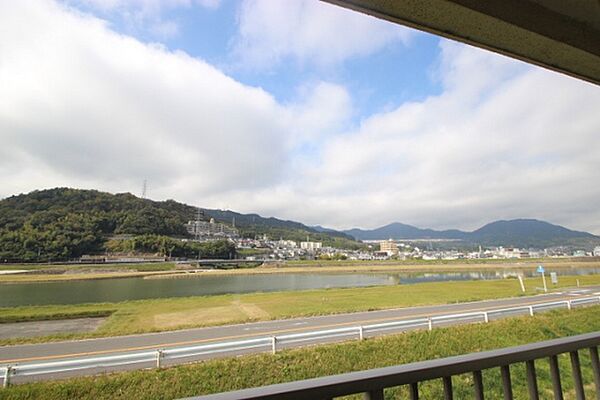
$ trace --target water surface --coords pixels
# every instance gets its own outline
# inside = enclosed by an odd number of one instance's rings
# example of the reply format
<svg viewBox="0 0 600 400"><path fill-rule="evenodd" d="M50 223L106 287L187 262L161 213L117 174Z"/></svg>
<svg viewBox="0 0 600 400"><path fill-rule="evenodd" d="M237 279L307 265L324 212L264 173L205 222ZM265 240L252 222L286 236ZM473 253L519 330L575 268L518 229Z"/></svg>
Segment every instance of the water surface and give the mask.
<svg viewBox="0 0 600 400"><path fill-rule="evenodd" d="M518 271L500 270L487 270L483 272L356 273L289 273L230 275L201 275L185 278L174 278L154 279L130 278L52 282L0 284L0 307L8 307L28 305L70 304L102 302L116 302L130 300L206 295L280 291L292 291L313 289L358 287L386 285L410 284L428 282L500 279L516 275ZM600 274L600 268L571 268L555 270L560 275ZM526 276L536 275L533 271L520 271Z"/></svg>

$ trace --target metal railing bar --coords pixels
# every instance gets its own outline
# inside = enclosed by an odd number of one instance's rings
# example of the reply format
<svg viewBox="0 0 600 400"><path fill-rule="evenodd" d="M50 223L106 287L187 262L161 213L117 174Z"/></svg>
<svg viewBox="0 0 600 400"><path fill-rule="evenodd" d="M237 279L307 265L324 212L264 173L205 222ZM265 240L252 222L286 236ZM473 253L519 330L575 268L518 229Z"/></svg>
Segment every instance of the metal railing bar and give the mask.
<svg viewBox="0 0 600 400"><path fill-rule="evenodd" d="M365 329L365 333L381 332L385 331L402 330L407 330L411 328L417 328L423 326L427 326L429 322L424 322L419 324L403 325L399 325L393 326L374 329Z"/></svg>
<svg viewBox="0 0 600 400"><path fill-rule="evenodd" d="M409 385L410 400L417 400L419 399L419 395L418 382L414 382Z"/></svg>
<svg viewBox="0 0 600 400"><path fill-rule="evenodd" d="M571 300L571 303L581 303L594 302L598 302L600 299L600 297L596 296L597 297L588 297L574 298Z"/></svg>
<svg viewBox="0 0 600 400"><path fill-rule="evenodd" d="M50 370L36 370L36 371L20 369L14 374L20 376L30 376L59 373L82 370L87 369L101 369L129 365L145 363L151 363L155 362L155 358L143 360L124 361L116 362L112 362L98 364L93 366L89 366L85 365L81 366L76 365L54 368Z"/></svg>
<svg viewBox="0 0 600 400"><path fill-rule="evenodd" d="M513 400L512 381L511 383L510 366L508 365L505 365L501 366L501 374L503 389L504 400Z"/></svg>
<svg viewBox="0 0 600 400"><path fill-rule="evenodd" d="M494 314L501 313L499 314L506 313L512 313L522 311L527 313L529 310L529 306L521 306L517 307L514 307L498 309L495 309L487 311L489 315L490 314Z"/></svg>
<svg viewBox="0 0 600 400"><path fill-rule="evenodd" d="M174 354L191 351L217 349L227 347L234 347L242 345L265 344L265 345L270 344L272 338L268 337L261 337L263 338L252 339L241 341L219 343L185 347L178 348L166 349L164 351L170 354Z"/></svg>
<svg viewBox="0 0 600 400"><path fill-rule="evenodd" d="M332 333L327 335L307 337L308 338L287 339L283 340L281 337L277 337L277 344L289 344L306 342L313 341L318 341L316 340L335 338L339 337L354 336L358 337L358 331L353 332L337 333Z"/></svg>
<svg viewBox="0 0 600 400"><path fill-rule="evenodd" d="M531 400L539 400L539 393L537 383L537 379L534 359L526 361L526 371L528 387L529 395Z"/></svg>
<svg viewBox="0 0 600 400"><path fill-rule="evenodd" d="M79 359L59 361L36 364L22 364L18 366L18 371L30 371L44 369L58 368L73 365L82 365L88 368L93 368L95 365L108 362L124 362L128 361L141 362L148 360L154 359L155 355L155 351L149 352L131 354L102 357L97 357L85 359Z"/></svg>
<svg viewBox="0 0 600 400"><path fill-rule="evenodd" d="M250 346L236 347L211 350L197 352L180 354L173 355L169 354L165 354L163 358L165 360L174 360L184 358L199 356L203 355L212 354L224 353L241 350L249 350L257 348L271 348L271 343L266 344L259 344Z"/></svg>
<svg viewBox="0 0 600 400"><path fill-rule="evenodd" d="M477 370L473 372L474 385L475 399L478 400L484 400L483 381L482 374L481 370Z"/></svg>
<svg viewBox="0 0 600 400"><path fill-rule="evenodd" d="M312 332L305 332L296 334L292 334L276 336L278 341L283 341L291 339L300 338L323 335L324 336L329 334L348 333L352 333L356 334L359 326L351 326L353 327L324 330Z"/></svg>
<svg viewBox="0 0 600 400"><path fill-rule="evenodd" d="M600 400L600 365L598 351L597 347L592 347L589 349L590 355L594 380L596 388L597 400Z"/></svg>
<svg viewBox="0 0 600 400"><path fill-rule="evenodd" d="M582 377L581 372L580 361L578 352L576 350L571 352L570 351L570 356L572 369L572 373L574 384L575 391L577 400L585 400L585 397Z"/></svg>
<svg viewBox="0 0 600 400"><path fill-rule="evenodd" d="M477 317L482 318L484 317L485 312L481 312L477 311L478 312L473 312L456 314L452 314L436 316L432 316L431 319L435 321L450 319L465 319L469 318L472 319Z"/></svg>
<svg viewBox="0 0 600 400"><path fill-rule="evenodd" d="M427 324L428 322L428 318L418 318L420 319L405 320L395 321L383 323L368 325L363 325L364 330L372 330L377 329L381 327L400 326L404 325L421 324Z"/></svg>
<svg viewBox="0 0 600 400"><path fill-rule="evenodd" d="M452 377L450 376L445 376L441 379L443 380L443 384L444 400L453 400L453 394Z"/></svg>
<svg viewBox="0 0 600 400"><path fill-rule="evenodd" d="M558 359L556 355L549 356L549 361L551 377L552 384L554 396L554 400L563 400L563 394L560 373L558 363Z"/></svg>

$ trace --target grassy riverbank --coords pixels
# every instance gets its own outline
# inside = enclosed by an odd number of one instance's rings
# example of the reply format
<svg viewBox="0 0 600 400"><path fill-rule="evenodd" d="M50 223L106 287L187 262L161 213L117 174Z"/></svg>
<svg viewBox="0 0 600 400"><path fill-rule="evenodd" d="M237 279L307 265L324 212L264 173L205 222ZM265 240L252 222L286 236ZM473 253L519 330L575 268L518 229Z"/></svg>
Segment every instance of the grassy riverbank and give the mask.
<svg viewBox="0 0 600 400"><path fill-rule="evenodd" d="M349 372L438 358L517 345L600 330L599 306L570 311L555 311L532 317L513 318L489 323L415 332L362 341L284 351L274 355L264 354L217 360L159 370L138 371L44 383L36 383L16 386L0 391L0 399L8 400L23 399L45 399L50 400L71 398L96 400L111 399L172 399ZM500 370L494 369L483 372L486 399L502 399ZM528 398L524 365L511 366L514 395L515 399ZM536 363L541 398L551 398L548 361L539 359ZM453 378L456 399L472 398L472 378L469 374ZM568 355L561 355L559 361L566 399L574 398ZM581 351L583 377L589 399L593 397L593 381L590 362L587 351ZM421 384L421 399L443 398L440 380ZM386 398L408 398L406 387L387 389Z"/></svg>
<svg viewBox="0 0 600 400"><path fill-rule="evenodd" d="M514 279L502 280L442 282L360 288L241 294L158 299L108 303L0 308L0 322L24 320L57 319L73 316L78 317L86 313L112 313L96 332L91 333L63 335L37 338L0 340L0 345L53 340L121 335L264 320L403 307L463 302L521 296L518 280ZM576 286L576 278L583 285L600 285L600 275L582 276L561 276L559 283L551 289ZM535 287L540 285L539 277L524 280L529 295L537 293Z"/></svg>
<svg viewBox="0 0 600 400"><path fill-rule="evenodd" d="M523 260L445 260L423 261L416 260L398 261L324 261L320 260L310 261L290 261L278 264L268 264L262 267L250 268L204 270L197 274L210 275L231 275L293 273L312 273L319 272L328 273L395 272L426 272L508 270L534 270L541 262L548 269L600 268L600 259L594 258L567 258L565 259ZM117 278L128 277L189 277L194 275L184 270L185 266L177 266L173 263L148 263L144 264L68 265L0 265L0 270L30 270L25 274L18 274L0 275L0 284L7 283L16 283Z"/></svg>
<svg viewBox="0 0 600 400"><path fill-rule="evenodd" d="M106 279L149 276L175 273L176 264L172 262L161 262L159 263L119 264L0 264L0 272L12 270L27 271L26 273L12 274L0 274L0 284L15 283L40 282Z"/></svg>
<svg viewBox="0 0 600 400"><path fill-rule="evenodd" d="M40 263L18 264L0 264L0 270L17 270L40 271L46 271L50 272L55 271L83 271L93 269L105 270L126 271L128 270L141 271L172 270L177 265L173 262L148 262L146 263L118 263L96 264L54 264Z"/></svg>

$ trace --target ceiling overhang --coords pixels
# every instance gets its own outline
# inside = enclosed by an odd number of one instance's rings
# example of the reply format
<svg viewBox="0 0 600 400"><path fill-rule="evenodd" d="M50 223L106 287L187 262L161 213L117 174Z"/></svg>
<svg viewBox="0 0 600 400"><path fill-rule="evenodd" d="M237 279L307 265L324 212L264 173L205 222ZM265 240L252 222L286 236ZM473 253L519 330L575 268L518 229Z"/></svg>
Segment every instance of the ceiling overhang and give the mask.
<svg viewBox="0 0 600 400"><path fill-rule="evenodd" d="M323 0L335 4L380 18L476 46L600 85L600 0L577 0L573 1L557 0Z"/></svg>

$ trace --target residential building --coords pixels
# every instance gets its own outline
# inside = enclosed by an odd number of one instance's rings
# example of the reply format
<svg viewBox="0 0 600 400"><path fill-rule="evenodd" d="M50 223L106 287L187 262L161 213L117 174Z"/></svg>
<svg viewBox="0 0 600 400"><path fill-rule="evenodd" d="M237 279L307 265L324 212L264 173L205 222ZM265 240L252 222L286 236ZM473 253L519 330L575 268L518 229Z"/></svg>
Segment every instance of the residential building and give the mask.
<svg viewBox="0 0 600 400"><path fill-rule="evenodd" d="M186 224L186 228L189 234L193 235L197 237L213 236L220 237L234 237L238 236L238 231L234 228L224 224L215 222L214 218L211 218L210 221L202 221L202 220L190 221Z"/></svg>
<svg viewBox="0 0 600 400"><path fill-rule="evenodd" d="M303 241L305 242L300 242L300 248L309 251L315 251L321 248L323 243L319 242Z"/></svg>
<svg viewBox="0 0 600 400"><path fill-rule="evenodd" d="M389 256L398 255L398 251L399 252L397 243L391 239L388 239L390 240L380 242L380 252L384 252Z"/></svg>

